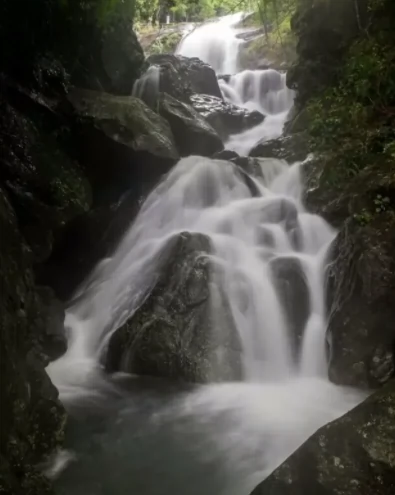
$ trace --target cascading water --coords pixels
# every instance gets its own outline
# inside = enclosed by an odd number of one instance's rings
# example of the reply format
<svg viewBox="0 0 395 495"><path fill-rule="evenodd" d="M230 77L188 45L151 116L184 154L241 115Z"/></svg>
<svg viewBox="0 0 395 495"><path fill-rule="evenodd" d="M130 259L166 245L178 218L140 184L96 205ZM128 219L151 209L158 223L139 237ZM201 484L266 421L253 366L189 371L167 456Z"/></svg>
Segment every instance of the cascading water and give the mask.
<svg viewBox="0 0 395 495"><path fill-rule="evenodd" d="M348 410L360 400L359 393L332 385L326 378L325 338L324 270L328 248L335 235L334 230L322 219L305 211L301 199L300 164L289 165L281 160L262 159L260 178L249 177L256 187L253 195L235 164L199 157L189 157L181 160L145 201L138 216L111 258L101 262L80 290L68 311L66 322L70 331L69 349L64 357L49 366L49 372L65 403L74 410L90 396L89 409L72 430L69 441L74 457L58 480L60 494L127 495L140 492L150 495L176 494L245 495L320 426ZM143 388L146 381L135 378L121 391L101 373L99 360L109 337L136 309L154 281L160 254L170 237L185 230L207 234L213 244L212 267L219 272L242 344L246 381L236 383L218 383L182 390L161 388L161 384ZM285 88L283 76L257 70L253 77L246 73L236 75L221 87L228 98L246 106L256 105L283 122L291 97ZM297 261L308 288L309 310L296 356L292 344L292 327L278 292L273 264L285 260ZM243 152L246 138L234 136L230 141L235 149ZM195 29L190 46L200 46L202 33ZM268 124L256 133L264 137Z"/></svg>
<svg viewBox="0 0 395 495"><path fill-rule="evenodd" d="M186 35L177 48L176 53L188 57L196 57L211 65L217 74L232 74L236 72L237 68L237 59L239 46L242 41L236 38L233 26L240 22L244 18L244 13L237 13L222 18L215 22L209 22L197 28L191 33Z"/></svg>

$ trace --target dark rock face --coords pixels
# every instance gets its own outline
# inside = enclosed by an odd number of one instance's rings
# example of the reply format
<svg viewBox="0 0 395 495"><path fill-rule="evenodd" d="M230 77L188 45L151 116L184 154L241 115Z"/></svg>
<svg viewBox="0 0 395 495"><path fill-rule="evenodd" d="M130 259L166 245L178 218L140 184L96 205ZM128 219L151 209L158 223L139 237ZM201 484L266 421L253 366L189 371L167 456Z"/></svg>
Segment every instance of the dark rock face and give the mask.
<svg viewBox="0 0 395 495"><path fill-rule="evenodd" d="M36 263L46 259L50 253L54 235L69 219L89 209L91 202L91 188L84 171L78 163L65 153L61 126L54 114L44 101L38 98L34 100L20 91L5 85L2 87L4 98L0 96L0 144L2 151L0 166L1 179L17 214L20 227L34 255ZM17 107L5 102L7 96L11 102L15 99L18 106L27 106L29 110L28 114L20 112Z"/></svg>
<svg viewBox="0 0 395 495"><path fill-rule="evenodd" d="M372 494L389 495L393 493L395 486L395 468L394 463L395 441L395 382L393 380L360 405L339 419L320 429L253 491L253 495L304 495L308 494L323 495L331 495L344 494L351 495Z"/></svg>
<svg viewBox="0 0 395 495"><path fill-rule="evenodd" d="M0 314L0 381L0 405L1 411L0 434L0 490L4 493L26 493L37 495L49 493L49 484L35 469L35 465L59 445L62 439L65 422L65 411L57 399L57 391L50 381L44 369L49 357L57 355L63 351L64 337L62 332L63 322L63 309L53 298L49 290L37 290L34 284L30 252L18 228L17 219L5 191L0 188L0 225L2 240L0 248L1 307Z"/></svg>
<svg viewBox="0 0 395 495"><path fill-rule="evenodd" d="M215 313L210 309L210 288L213 283L211 265L207 256L212 250L209 239L205 236L198 234L183 233L174 237L165 250L155 286L135 314L119 329L113 334L109 344L106 366L109 371L125 370L133 373L171 378L192 382L206 382L222 380L238 380L242 378L241 361L241 347L226 300L220 288L217 285L216 294Z"/></svg>
<svg viewBox="0 0 395 495"><path fill-rule="evenodd" d="M0 46L8 46L7 50L2 51L0 69L31 82L31 72L38 59L49 52L62 62L74 85L89 89L102 90L117 94L130 95L134 82L145 68L144 53L133 30L133 11L129 2L114 2L110 5L105 6L94 1L78 2L58 2L51 0L42 0L38 2L26 4L23 0L4 0L2 7L0 25ZM21 22L21 11L23 11L26 22ZM18 43L10 43L14 39L18 39ZM99 12L103 7L108 11Z"/></svg>
<svg viewBox="0 0 395 495"><path fill-rule="evenodd" d="M99 206L75 218L68 223L55 239L53 250L50 257L36 269L37 279L53 288L56 294L61 300L68 301L79 286L88 276L100 260L112 254L122 236L132 223L138 212L141 200L140 194L147 195L149 190L137 190L131 189L118 202L110 205Z"/></svg>
<svg viewBox="0 0 395 495"><path fill-rule="evenodd" d="M298 90L297 101L299 105L303 105L310 97L335 80L337 69L347 48L350 44L366 25L368 6L368 2L364 0L358 1L358 16L355 9L355 0L346 0L339 2L316 2L312 0L306 0L301 2L292 20L291 26L298 39L297 49L298 61L287 73L287 83L289 87Z"/></svg>
<svg viewBox="0 0 395 495"><path fill-rule="evenodd" d="M262 157L283 159L289 162L303 161L308 156L308 145L306 137L303 133L299 133L270 140L262 140L256 144L250 152L250 156L255 157Z"/></svg>
<svg viewBox="0 0 395 495"><path fill-rule="evenodd" d="M121 195L129 189L131 184L153 184L176 163L179 157L171 130L167 122L149 108L139 99L132 97L119 97L93 91L79 90L71 93L68 97L79 119L80 141L80 158L85 166L94 190L94 205L101 205L118 201Z"/></svg>
<svg viewBox="0 0 395 495"><path fill-rule="evenodd" d="M217 133L205 119L192 107L182 102L178 101L166 93L161 95L159 103L159 112L166 120L169 124L173 133L179 151L181 156L195 155L210 156L217 152L223 151L223 144L221 139Z"/></svg>
<svg viewBox="0 0 395 495"><path fill-rule="evenodd" d="M245 109L224 101L221 96L220 98L206 94L195 94L190 97L191 104L216 130L223 140L226 140L231 134L235 134L251 128L264 121L264 117L260 112L256 111L251 112Z"/></svg>
<svg viewBox="0 0 395 495"><path fill-rule="evenodd" d="M392 323L395 315L393 302L395 295L394 274L395 266L395 228L394 211L395 201L394 162L377 158L370 163L371 157L367 156L368 164L357 176L336 182L330 180L334 165L332 161L326 162L324 155L305 164L305 179L307 183L306 202L310 210L320 213L333 224L341 229L332 249L333 261L328 270L328 298L327 305L329 313L328 340L330 351L329 373L331 380L337 383L366 387L377 387L388 381L395 371L394 360L395 331Z"/></svg>
<svg viewBox="0 0 395 495"><path fill-rule="evenodd" d="M395 298L395 223L392 212L384 212L365 226L361 226L354 220L347 221L335 242L333 249L333 262L329 270L329 302L330 312L329 316L328 337L330 348L330 359L329 374L332 382L365 387L377 387L395 376L395 330L394 326L395 310L393 302Z"/></svg>
<svg viewBox="0 0 395 495"><path fill-rule="evenodd" d="M296 357L299 353L304 331L310 312L310 297L307 283L300 260L290 257L281 257L273 259L270 263L270 268L272 272L273 280L282 306L286 314L288 326L291 332L290 336L293 341L293 348Z"/></svg>
<svg viewBox="0 0 395 495"><path fill-rule="evenodd" d="M217 97L222 100L222 95L215 72L209 65L196 58L189 58L177 55L161 54L150 56L146 61L151 65L159 66L160 70L160 76L159 91L167 93L177 99L184 102L189 103L192 95L196 93L201 93ZM142 96L143 101L145 96Z"/></svg>

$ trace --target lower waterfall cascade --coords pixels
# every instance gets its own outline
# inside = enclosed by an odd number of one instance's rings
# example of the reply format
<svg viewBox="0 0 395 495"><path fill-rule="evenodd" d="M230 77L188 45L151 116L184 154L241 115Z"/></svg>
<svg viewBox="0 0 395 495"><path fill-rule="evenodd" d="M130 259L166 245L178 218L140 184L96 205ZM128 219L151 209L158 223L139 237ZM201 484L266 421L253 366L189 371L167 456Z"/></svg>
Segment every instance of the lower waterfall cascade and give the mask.
<svg viewBox="0 0 395 495"><path fill-rule="evenodd" d="M259 158L260 175L249 178L258 193L253 195L234 163L195 156L182 159L145 200L137 217L111 257L102 260L76 294L67 312L66 325L69 332L68 353L48 366L48 371L74 421L59 470L53 469L56 487L61 495L127 495L139 491L149 495L177 494L200 495L246 495L318 428L348 411L363 398L360 392L330 383L327 374L324 273L330 246L337 232L322 218L305 210L302 199L301 163L289 164L282 160ZM208 235L213 246L212 267L220 267L222 288L226 294L243 351L244 381L206 384L179 390L173 387L163 389L147 378L116 376L115 380L130 380L131 384L119 390L102 370L100 362L110 336L136 311L153 282L160 254L171 237L185 231ZM237 105L264 113L265 122L241 134L231 136L225 147L245 156L261 138L271 139L279 136L293 101L293 92L286 87L285 75L273 70L245 71L237 73L237 47L240 42L232 26L241 18L239 14L202 26L185 37L178 50L181 55L199 57L212 64L218 73L231 72L230 78L219 80L224 98ZM293 347L293 328L278 292L273 264L288 260L299 266L308 291L308 308L297 351ZM218 43L218 32L225 37L225 43Z"/></svg>

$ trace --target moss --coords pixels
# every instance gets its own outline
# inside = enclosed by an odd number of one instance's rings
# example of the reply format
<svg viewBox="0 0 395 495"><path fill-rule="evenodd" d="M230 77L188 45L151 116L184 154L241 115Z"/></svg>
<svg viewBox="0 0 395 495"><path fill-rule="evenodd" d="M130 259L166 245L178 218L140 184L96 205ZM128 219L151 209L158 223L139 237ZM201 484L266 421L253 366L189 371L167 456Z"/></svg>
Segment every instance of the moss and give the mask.
<svg viewBox="0 0 395 495"><path fill-rule="evenodd" d="M94 125L112 139L129 147L136 151L149 151L153 154L167 158L178 158L173 136L169 126L165 120L145 105L140 99L133 97L119 97L107 94L90 91L75 91L68 97L81 117L89 118Z"/></svg>

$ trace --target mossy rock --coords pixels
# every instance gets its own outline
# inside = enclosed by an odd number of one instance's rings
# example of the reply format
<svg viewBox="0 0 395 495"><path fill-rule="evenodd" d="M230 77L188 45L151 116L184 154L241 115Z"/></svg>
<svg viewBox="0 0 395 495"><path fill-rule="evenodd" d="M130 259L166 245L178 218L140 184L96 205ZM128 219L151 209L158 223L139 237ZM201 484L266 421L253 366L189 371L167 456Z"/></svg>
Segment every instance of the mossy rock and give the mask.
<svg viewBox="0 0 395 495"><path fill-rule="evenodd" d="M68 98L72 104L76 113L81 117L88 118L93 126L103 132L106 137L135 151L147 151L156 156L171 159L177 159L178 155L171 130L166 121L144 104L142 100L131 96L127 97L114 96L109 94L85 90L75 90L69 94Z"/></svg>

